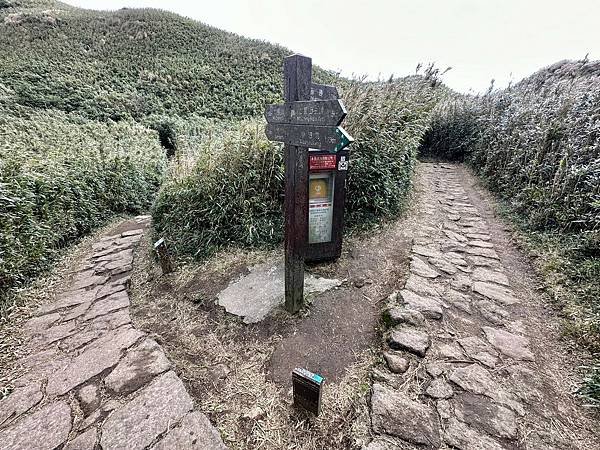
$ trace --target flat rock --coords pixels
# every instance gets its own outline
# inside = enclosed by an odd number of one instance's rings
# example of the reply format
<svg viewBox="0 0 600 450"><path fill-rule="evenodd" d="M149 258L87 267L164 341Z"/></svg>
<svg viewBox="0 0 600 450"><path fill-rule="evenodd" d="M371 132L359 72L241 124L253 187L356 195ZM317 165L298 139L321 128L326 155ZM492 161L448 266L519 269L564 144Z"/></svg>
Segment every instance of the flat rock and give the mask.
<svg viewBox="0 0 600 450"><path fill-rule="evenodd" d="M401 328L392 331L388 337L388 344L392 349L399 350L404 350L415 354L419 356L424 357L431 344L431 339L427 333L417 330L409 328Z"/></svg>
<svg viewBox="0 0 600 450"><path fill-rule="evenodd" d="M61 315L57 313L52 314L48 314L37 317L34 317L28 320L23 324L23 328L27 333L31 335L35 334L39 334L50 327L56 322L61 319Z"/></svg>
<svg viewBox="0 0 600 450"><path fill-rule="evenodd" d="M253 266L248 274L229 284L227 288L218 294L218 304L224 307L230 313L242 317L245 323L253 323L260 322L274 309L284 302L284 265L282 260L278 260ZM322 293L341 285L342 281L335 279L319 278L306 273L304 291L305 295Z"/></svg>
<svg viewBox="0 0 600 450"><path fill-rule="evenodd" d="M95 302L83 318L86 321L93 319L99 316L105 315L111 312L128 307L130 304L129 296L126 291L121 291L115 293Z"/></svg>
<svg viewBox="0 0 600 450"><path fill-rule="evenodd" d="M529 343L528 339L522 336L514 334L504 330L485 326L482 328L486 338L490 344L494 347L501 353L516 360L531 361L535 359L533 354L528 347Z"/></svg>
<svg viewBox="0 0 600 450"><path fill-rule="evenodd" d="M413 245L412 250L411 248L412 253L414 253L421 256L428 257L441 257L442 253L438 250L437 249L426 246L420 245Z"/></svg>
<svg viewBox="0 0 600 450"><path fill-rule="evenodd" d="M467 247L465 251L469 254L472 255L479 256L491 259L498 260L499 260L499 256L497 254L495 250L486 248L476 247Z"/></svg>
<svg viewBox="0 0 600 450"><path fill-rule="evenodd" d="M444 234L450 239L458 242L463 243L467 242L467 238L461 234L457 232L450 230L444 230Z"/></svg>
<svg viewBox="0 0 600 450"><path fill-rule="evenodd" d="M403 301L409 308L420 312L424 317L437 320L441 319L443 315L443 311L439 302L435 299L421 296L405 289L399 292Z"/></svg>
<svg viewBox="0 0 600 450"><path fill-rule="evenodd" d="M130 450L143 449L150 445L157 437L166 431L172 424L177 422L185 416L193 407L192 401L180 379L172 372L168 372L159 377L142 391L128 403L111 414L102 427L101 447L105 450L126 448Z"/></svg>
<svg viewBox="0 0 600 450"><path fill-rule="evenodd" d="M413 256L411 260L410 268L411 272L415 273L415 274L425 278L436 278L441 275L432 268L425 262L421 259L419 257Z"/></svg>
<svg viewBox="0 0 600 450"><path fill-rule="evenodd" d="M478 429L482 429L488 433L500 438L511 439L517 439L517 419L515 413L509 409L495 403L490 399L486 397L469 394L462 394L459 396L455 396L453 400L454 411L457 419Z"/></svg>
<svg viewBox="0 0 600 450"><path fill-rule="evenodd" d="M458 309L471 315L471 297L453 289L448 289L443 298L446 301Z"/></svg>
<svg viewBox="0 0 600 450"><path fill-rule="evenodd" d="M463 389L472 393L486 396L505 406L510 408L523 416L524 411L522 406L513 396L502 389L498 383L494 381L489 371L478 364L472 364L468 366L455 369L450 375L449 379Z"/></svg>
<svg viewBox="0 0 600 450"><path fill-rule="evenodd" d="M439 432L440 424L435 410L428 406L412 400L402 393L378 384L374 384L371 398L372 422L375 433L383 433L398 437L413 444L422 445L428 448L438 448L441 444Z"/></svg>
<svg viewBox="0 0 600 450"><path fill-rule="evenodd" d="M478 432L464 423L454 418L450 418L443 433L443 438L446 443L452 447L461 450L503 450L504 447L488 436Z"/></svg>
<svg viewBox="0 0 600 450"><path fill-rule="evenodd" d="M473 359L474 359L491 368L495 367L498 360L498 353L482 339L472 336L459 339L458 340L466 355Z"/></svg>
<svg viewBox="0 0 600 450"><path fill-rule="evenodd" d="M494 246L491 242L480 240L471 240L467 242L469 246L484 248L493 248Z"/></svg>
<svg viewBox="0 0 600 450"><path fill-rule="evenodd" d="M124 290L127 288L127 284L119 282L112 282L114 283L109 283L100 287L96 294L96 300L98 300Z"/></svg>
<svg viewBox="0 0 600 450"><path fill-rule="evenodd" d="M384 314L387 320L393 326L405 323L417 327L424 325L425 321L423 314L416 310L393 306L386 309Z"/></svg>
<svg viewBox="0 0 600 450"><path fill-rule="evenodd" d="M478 281L473 283L472 288L473 292L479 293L481 295L490 299L501 303L505 305L510 305L515 304L520 302L513 294L511 290L505 287L496 285L491 283Z"/></svg>
<svg viewBox="0 0 600 450"><path fill-rule="evenodd" d="M389 352L384 352L384 358L390 371L394 373L403 373L407 371L409 367L410 363L407 359L399 355Z"/></svg>
<svg viewBox="0 0 600 450"><path fill-rule="evenodd" d="M76 437L71 441L65 445L64 450L95 450L97 442L97 432L95 428L92 428L81 434Z"/></svg>
<svg viewBox="0 0 600 450"><path fill-rule="evenodd" d="M72 426L71 419L71 410L68 404L64 401L59 401L45 406L36 412L28 416L17 422L8 428L0 430L0 442L3 450L23 450L27 449L46 450L53 450L63 444L67 439Z"/></svg>
<svg viewBox="0 0 600 450"><path fill-rule="evenodd" d="M89 323L89 329L94 330L112 330L116 329L120 327L131 323L131 317L128 309L122 309L110 313L106 315L97 317Z"/></svg>
<svg viewBox="0 0 600 450"><path fill-rule="evenodd" d="M418 293L418 294L430 297L439 297L441 289L427 279L411 273L405 285L405 289Z"/></svg>
<svg viewBox="0 0 600 450"><path fill-rule="evenodd" d="M457 270L455 266L444 258L436 258L430 257L428 260L430 264L439 270L450 275L456 274Z"/></svg>
<svg viewBox="0 0 600 450"><path fill-rule="evenodd" d="M47 389L47 395L51 397L64 394L107 369L116 365L120 358L121 352L135 343L144 334L132 328L123 328L116 332L105 336L92 344L88 347L78 356L71 361L66 367L54 373L49 377Z"/></svg>
<svg viewBox="0 0 600 450"><path fill-rule="evenodd" d="M18 387L7 397L0 401L0 426L18 417L39 403L43 398L41 382L37 381L21 387Z"/></svg>
<svg viewBox="0 0 600 450"><path fill-rule="evenodd" d="M510 286L509 280L504 273L493 270L488 269L481 267L476 267L473 272L472 276L475 281L480 281L485 282L494 283L506 286Z"/></svg>
<svg viewBox="0 0 600 450"><path fill-rule="evenodd" d="M452 387L444 380L441 378L435 378L426 389L426 394L430 397L437 399L447 399L453 396L454 392Z"/></svg>
<svg viewBox="0 0 600 450"><path fill-rule="evenodd" d="M105 384L110 391L122 395L127 394L136 390L147 383L156 376L168 370L172 366L161 348L153 339L145 339L140 345L135 348L130 349L127 354L119 363L116 367L105 379Z"/></svg>
<svg viewBox="0 0 600 450"><path fill-rule="evenodd" d="M211 424L207 417L200 412L196 411L184 417L179 426L170 430L161 441L151 448L154 450L164 450L181 449L190 450L194 449L203 450L226 450L219 433Z"/></svg>
<svg viewBox="0 0 600 450"><path fill-rule="evenodd" d="M452 287L460 291L461 290L466 290L470 289L472 285L472 281L471 278L465 275L461 274L458 274L454 275L450 283L451 287Z"/></svg>
<svg viewBox="0 0 600 450"><path fill-rule="evenodd" d="M38 346L42 346L46 347L55 342L65 338L74 334L78 331L75 323L66 323L53 326L45 330L40 334L34 336L29 345L34 347Z"/></svg>
<svg viewBox="0 0 600 450"><path fill-rule="evenodd" d="M492 238L491 237L489 234L485 233L469 233L465 236L470 239L477 240L488 241Z"/></svg>

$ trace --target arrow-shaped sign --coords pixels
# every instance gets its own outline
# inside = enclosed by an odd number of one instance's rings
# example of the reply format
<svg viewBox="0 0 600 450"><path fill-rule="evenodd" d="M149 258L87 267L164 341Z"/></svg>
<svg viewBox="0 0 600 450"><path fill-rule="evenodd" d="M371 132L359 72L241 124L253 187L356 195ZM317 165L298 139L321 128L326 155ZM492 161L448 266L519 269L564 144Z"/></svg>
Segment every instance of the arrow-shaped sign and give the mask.
<svg viewBox="0 0 600 450"><path fill-rule="evenodd" d="M331 152L335 153L345 148L355 140L341 127L331 126L297 125L269 123L266 128L266 134L269 140L283 142L287 144L302 147L307 147Z"/></svg>
<svg viewBox="0 0 600 450"><path fill-rule="evenodd" d="M311 99L316 100L331 100L338 99L339 95L336 87L329 85L323 85L312 83L311 88L310 96L311 94Z"/></svg>
<svg viewBox="0 0 600 450"><path fill-rule="evenodd" d="M346 115L346 110L341 100L322 100L318 101L301 101L267 106L265 112L265 116L268 123L276 123L314 125L332 125L337 126L342 122Z"/></svg>

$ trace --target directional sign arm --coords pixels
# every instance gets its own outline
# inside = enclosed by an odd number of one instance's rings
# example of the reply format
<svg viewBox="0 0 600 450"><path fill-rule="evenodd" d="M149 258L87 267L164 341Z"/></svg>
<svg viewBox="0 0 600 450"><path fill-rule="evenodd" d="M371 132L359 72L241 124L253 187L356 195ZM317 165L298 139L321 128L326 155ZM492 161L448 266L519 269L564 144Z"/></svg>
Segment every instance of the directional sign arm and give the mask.
<svg viewBox="0 0 600 450"><path fill-rule="evenodd" d="M339 95L336 86L316 84L312 83L310 93L311 99L316 100L331 100L338 99Z"/></svg>
<svg viewBox="0 0 600 450"><path fill-rule="evenodd" d="M306 101L291 102L275 105L267 105L265 112L265 117L268 123L282 123L326 126L324 125L339 125L345 119L347 112L341 100L337 99L335 100L328 100Z"/></svg>
<svg viewBox="0 0 600 450"><path fill-rule="evenodd" d="M342 127L284 124L279 124L269 123L266 128L266 134L269 140L283 142L290 145L313 148L331 152L338 152L351 144L354 140Z"/></svg>

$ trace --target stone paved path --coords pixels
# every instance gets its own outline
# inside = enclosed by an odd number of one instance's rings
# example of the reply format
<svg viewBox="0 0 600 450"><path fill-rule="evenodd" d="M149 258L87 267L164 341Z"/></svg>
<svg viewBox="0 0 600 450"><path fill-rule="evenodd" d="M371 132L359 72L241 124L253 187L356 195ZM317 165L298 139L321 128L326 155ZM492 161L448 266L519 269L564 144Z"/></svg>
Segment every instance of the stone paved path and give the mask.
<svg viewBox="0 0 600 450"><path fill-rule="evenodd" d="M585 449L600 448L599 426L574 403L567 380L570 363L563 364L568 358L560 347L555 324L558 319L550 317L531 283L531 277L500 225L493 217L471 185L472 179L461 166L429 163L421 165L419 181L420 201L412 232L414 237L409 276L404 289L390 296L384 318L388 327L385 337L384 365L374 370L371 403L371 422L375 439L368 445L367 450L418 448L499 449Z"/></svg>
<svg viewBox="0 0 600 450"><path fill-rule="evenodd" d="M127 292L135 245L139 242L148 223L149 217L139 217L126 227L129 231L102 239L93 245L90 255L75 272L71 285L52 303L40 307L35 316L25 323L24 332L29 356L19 361L23 373L15 382L16 389L0 403L0 449L5 450L63 449L67 450L118 449L225 449L217 430L201 412L193 410L193 402L159 345L132 325L129 310L129 296Z"/></svg>

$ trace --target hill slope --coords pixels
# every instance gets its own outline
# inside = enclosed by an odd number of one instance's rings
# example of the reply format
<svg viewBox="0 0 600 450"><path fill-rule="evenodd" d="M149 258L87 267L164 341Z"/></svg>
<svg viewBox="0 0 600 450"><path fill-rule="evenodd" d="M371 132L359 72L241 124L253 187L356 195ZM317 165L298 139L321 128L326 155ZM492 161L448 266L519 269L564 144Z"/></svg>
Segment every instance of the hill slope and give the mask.
<svg viewBox="0 0 600 450"><path fill-rule="evenodd" d="M146 9L123 9L112 13L75 8L59 2L47 1L0 0L0 91L12 101L25 106L60 109L68 112L78 111L93 119L119 119L130 117L138 120L153 114L187 116L192 114L217 118L246 117L262 114L264 104L279 101L282 89L281 74L282 58L292 52L282 47L241 37L165 11ZM315 78L325 82L334 76L316 68Z"/></svg>

